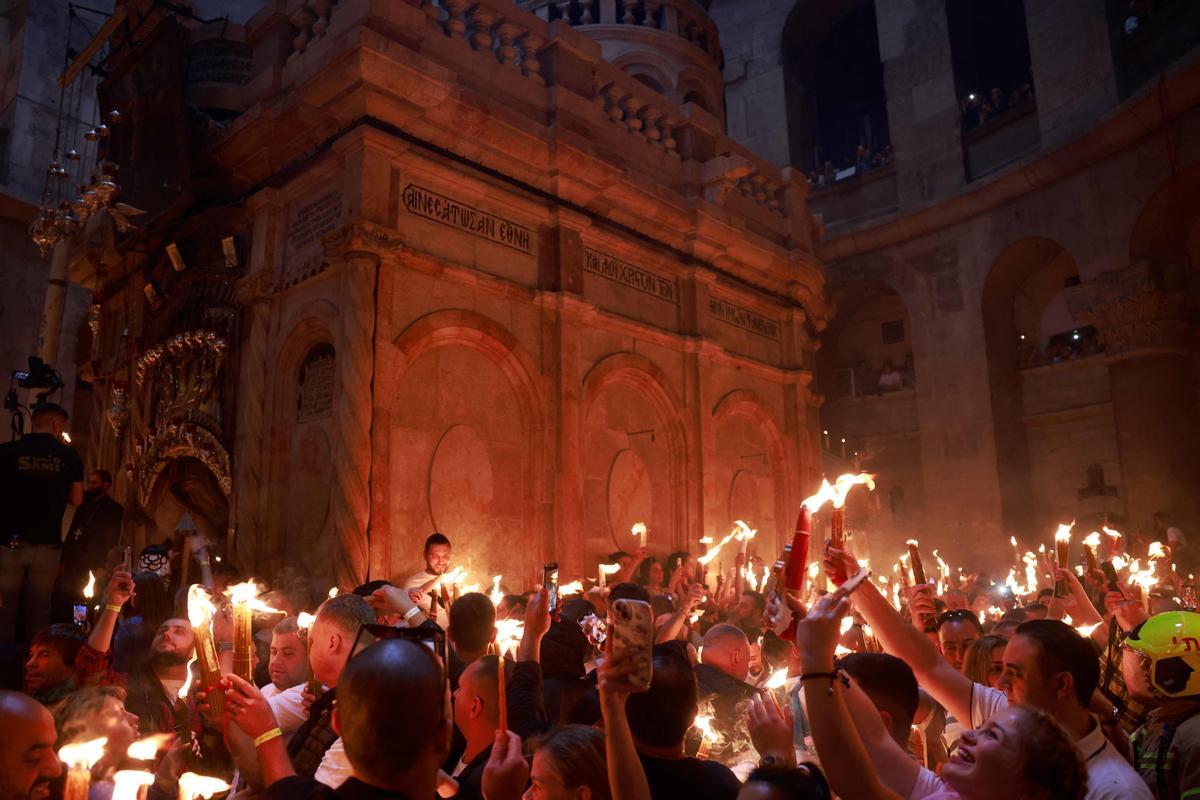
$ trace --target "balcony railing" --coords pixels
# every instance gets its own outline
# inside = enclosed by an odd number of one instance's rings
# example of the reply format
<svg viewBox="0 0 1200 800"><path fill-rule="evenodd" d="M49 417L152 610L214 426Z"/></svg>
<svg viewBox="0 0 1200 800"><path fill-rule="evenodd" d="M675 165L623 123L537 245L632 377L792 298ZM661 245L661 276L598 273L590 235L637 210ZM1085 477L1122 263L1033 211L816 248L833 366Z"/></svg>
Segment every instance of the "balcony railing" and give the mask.
<svg viewBox="0 0 1200 800"><path fill-rule="evenodd" d="M715 25L701 6L693 0L526 0L520 3L547 22L565 18L572 26L603 25L629 25L658 30L681 37L699 48L715 61L720 62L719 39Z"/></svg>

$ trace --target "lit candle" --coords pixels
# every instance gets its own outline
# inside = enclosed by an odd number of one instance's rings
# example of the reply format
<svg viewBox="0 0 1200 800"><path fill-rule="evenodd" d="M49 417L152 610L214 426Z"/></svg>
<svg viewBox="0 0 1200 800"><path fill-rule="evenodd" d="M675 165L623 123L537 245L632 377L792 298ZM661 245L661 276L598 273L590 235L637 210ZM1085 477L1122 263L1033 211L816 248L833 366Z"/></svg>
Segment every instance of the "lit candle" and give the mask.
<svg viewBox="0 0 1200 800"><path fill-rule="evenodd" d="M308 692L315 698L322 694L323 687L321 683L313 677L311 665L311 641L310 632L315 620L315 615L301 611L297 617L297 627L301 631L306 650L306 658L305 662L307 676L306 683Z"/></svg>
<svg viewBox="0 0 1200 800"><path fill-rule="evenodd" d="M255 647L253 637L253 613L257 611L265 613L282 613L262 602L258 597L258 587L252 580L229 587L226 593L230 599L233 613L233 673L252 684L255 659Z"/></svg>
<svg viewBox="0 0 1200 800"><path fill-rule="evenodd" d="M640 538L640 546L642 549L646 548L647 542L647 536L648 530L646 524L643 522L637 522L631 528L631 534Z"/></svg>
<svg viewBox="0 0 1200 800"><path fill-rule="evenodd" d="M608 575L619 573L621 569L620 564L600 564L598 568L599 570L599 584L600 588L606 588Z"/></svg>
<svg viewBox="0 0 1200 800"><path fill-rule="evenodd" d="M911 539L906 541L914 585L927 584L927 578L923 566L918 548L919 544L918 540Z"/></svg>
<svg viewBox="0 0 1200 800"><path fill-rule="evenodd" d="M701 742L697 754L697 758L702 759L707 759L713 738L712 717L708 716L696 716L694 723L695 727L701 730L702 736Z"/></svg>
<svg viewBox="0 0 1200 800"><path fill-rule="evenodd" d="M1088 570L1093 571L1099 569L1097 557L1097 550L1100 544L1100 532L1094 531L1083 540L1085 558L1087 563Z"/></svg>
<svg viewBox="0 0 1200 800"><path fill-rule="evenodd" d="M195 773L187 772L181 775L179 779L179 800L206 800L221 792L227 791L232 787L227 782L215 777L199 775Z"/></svg>
<svg viewBox="0 0 1200 800"><path fill-rule="evenodd" d="M212 617L215 610L207 595L206 590L199 584L194 584L189 587L188 596L188 616L193 628L196 655L199 666L202 687L207 694L208 704L219 717L225 713L224 695L220 687L221 675L211 632Z"/></svg>
<svg viewBox="0 0 1200 800"><path fill-rule="evenodd" d="M1074 522L1068 525L1060 524L1055 535L1055 554L1058 568L1064 570L1069 569L1069 549L1072 529ZM1055 596L1064 597L1069 593L1069 586L1066 580L1056 581L1055 590Z"/></svg>
<svg viewBox="0 0 1200 800"><path fill-rule="evenodd" d="M170 734L155 734L132 743L127 748L127 757L135 760L146 761L153 760L160 749L164 747L171 738Z"/></svg>
<svg viewBox="0 0 1200 800"><path fill-rule="evenodd" d="M60 749L59 758L68 768L67 777L64 787L63 800L87 800L89 791L92 768L103 755L107 739L103 737L92 741L67 745Z"/></svg>
<svg viewBox="0 0 1200 800"><path fill-rule="evenodd" d="M120 770L114 774L114 787L110 800L144 800L148 787L154 783L155 779L154 774L146 771Z"/></svg>

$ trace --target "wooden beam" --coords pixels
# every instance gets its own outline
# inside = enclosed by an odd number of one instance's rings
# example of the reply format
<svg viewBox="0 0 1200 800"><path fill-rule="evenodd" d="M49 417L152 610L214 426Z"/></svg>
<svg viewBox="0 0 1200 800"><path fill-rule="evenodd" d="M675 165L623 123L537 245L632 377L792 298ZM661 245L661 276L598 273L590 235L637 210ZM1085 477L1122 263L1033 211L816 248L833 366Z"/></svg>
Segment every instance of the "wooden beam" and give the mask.
<svg viewBox="0 0 1200 800"><path fill-rule="evenodd" d="M58 84L61 89L74 80L100 49L111 37L121 23L125 21L127 14L126 8L119 4L112 14L101 27L81 52L67 67L58 80Z"/></svg>

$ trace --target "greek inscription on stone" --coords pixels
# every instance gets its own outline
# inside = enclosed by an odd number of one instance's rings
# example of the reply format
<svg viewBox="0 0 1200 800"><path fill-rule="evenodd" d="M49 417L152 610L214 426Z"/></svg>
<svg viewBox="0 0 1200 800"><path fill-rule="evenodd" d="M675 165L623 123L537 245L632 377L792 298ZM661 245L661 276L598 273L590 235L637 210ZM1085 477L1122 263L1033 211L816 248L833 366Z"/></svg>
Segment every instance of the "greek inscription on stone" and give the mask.
<svg viewBox="0 0 1200 800"><path fill-rule="evenodd" d="M342 209L342 201L340 188L329 192L302 206L294 213L288 232L289 245L294 252L300 250L336 228Z"/></svg>
<svg viewBox="0 0 1200 800"><path fill-rule="evenodd" d="M710 297L709 304L709 314L714 318L729 324L763 337L774 340L779 340L779 323L749 310L720 299Z"/></svg>
<svg viewBox="0 0 1200 800"><path fill-rule="evenodd" d="M533 233L527 228L410 183L403 192L404 203L407 210L417 215L526 254L531 254L533 249Z"/></svg>
<svg viewBox="0 0 1200 800"><path fill-rule="evenodd" d="M319 345L309 352L301 371L300 384L300 395L298 405L298 421L303 422L330 416L333 408L333 394L335 382L335 353L330 345Z"/></svg>
<svg viewBox="0 0 1200 800"><path fill-rule="evenodd" d="M628 263L593 250L585 248L584 268L587 272L617 283L637 290L674 304L678 304L678 291L677 282L671 278L666 278Z"/></svg>

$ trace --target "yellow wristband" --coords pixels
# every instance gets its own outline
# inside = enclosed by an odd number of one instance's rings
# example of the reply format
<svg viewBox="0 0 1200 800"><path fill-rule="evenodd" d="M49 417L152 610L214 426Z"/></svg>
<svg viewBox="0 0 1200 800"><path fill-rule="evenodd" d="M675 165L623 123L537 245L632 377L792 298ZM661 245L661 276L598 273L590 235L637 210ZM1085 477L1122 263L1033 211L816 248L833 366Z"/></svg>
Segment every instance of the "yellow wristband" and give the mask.
<svg viewBox="0 0 1200 800"><path fill-rule="evenodd" d="M265 743L282 736L282 731L277 727L259 736L254 739L254 744L256 748L261 746Z"/></svg>
<svg viewBox="0 0 1200 800"><path fill-rule="evenodd" d="M122 611L122 606L117 604L106 604L105 609L106 611L110 611L118 614Z"/></svg>

